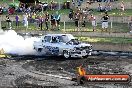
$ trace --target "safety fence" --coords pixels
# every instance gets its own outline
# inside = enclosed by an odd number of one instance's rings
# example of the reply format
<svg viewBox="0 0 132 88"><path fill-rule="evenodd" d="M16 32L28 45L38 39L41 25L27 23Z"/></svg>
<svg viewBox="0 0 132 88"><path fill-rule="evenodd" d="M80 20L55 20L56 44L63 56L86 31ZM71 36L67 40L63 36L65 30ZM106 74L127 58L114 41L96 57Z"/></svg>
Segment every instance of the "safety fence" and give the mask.
<svg viewBox="0 0 132 88"><path fill-rule="evenodd" d="M77 23L79 24L77 28L75 25L75 22L59 22L61 23L57 26L58 25L51 25L51 24L50 20L47 24L48 28L46 27L46 23L44 23L46 22L42 23L42 27L41 29L41 24L40 24L36 22L35 22L31 23L33 22L28 22L28 25L26 26L25 27L23 21L20 21L18 26L16 26L16 22L14 21L13 21L9 23L5 21L1 21L1 25L0 25L2 29L7 29L22 30L45 30L60 31L70 32L74 31L72 32L76 31L74 32L78 31L87 32L85 31L90 32L94 31L93 30L92 23L90 22L86 22L85 24L85 28L82 24L82 22ZM130 31L130 28L128 23L123 23L109 22L107 32L116 33L125 33ZM98 22L96 27L95 30L97 32L101 32L102 30L102 23L100 22Z"/></svg>

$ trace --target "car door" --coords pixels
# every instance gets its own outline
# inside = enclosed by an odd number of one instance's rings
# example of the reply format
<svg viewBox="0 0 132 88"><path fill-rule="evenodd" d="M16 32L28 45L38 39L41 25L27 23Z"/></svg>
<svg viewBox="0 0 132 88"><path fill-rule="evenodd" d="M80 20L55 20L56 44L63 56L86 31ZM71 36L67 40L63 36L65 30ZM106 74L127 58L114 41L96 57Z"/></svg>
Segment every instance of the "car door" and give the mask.
<svg viewBox="0 0 132 88"><path fill-rule="evenodd" d="M59 53L59 42L56 36L52 36L51 43L50 52L51 50L52 55L58 55Z"/></svg>
<svg viewBox="0 0 132 88"><path fill-rule="evenodd" d="M43 42L43 50L46 55L51 55L51 50L52 42L51 44L52 37L50 36L45 36Z"/></svg>

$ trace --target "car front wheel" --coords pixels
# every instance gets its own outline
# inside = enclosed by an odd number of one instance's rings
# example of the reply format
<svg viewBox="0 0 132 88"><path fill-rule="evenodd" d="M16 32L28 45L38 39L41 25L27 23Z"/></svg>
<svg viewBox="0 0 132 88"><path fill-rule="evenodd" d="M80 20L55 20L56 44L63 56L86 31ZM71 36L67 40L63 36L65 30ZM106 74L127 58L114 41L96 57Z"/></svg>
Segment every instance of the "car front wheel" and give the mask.
<svg viewBox="0 0 132 88"><path fill-rule="evenodd" d="M66 50L64 50L63 53L64 58L66 58L66 59L71 57L70 54L70 52Z"/></svg>

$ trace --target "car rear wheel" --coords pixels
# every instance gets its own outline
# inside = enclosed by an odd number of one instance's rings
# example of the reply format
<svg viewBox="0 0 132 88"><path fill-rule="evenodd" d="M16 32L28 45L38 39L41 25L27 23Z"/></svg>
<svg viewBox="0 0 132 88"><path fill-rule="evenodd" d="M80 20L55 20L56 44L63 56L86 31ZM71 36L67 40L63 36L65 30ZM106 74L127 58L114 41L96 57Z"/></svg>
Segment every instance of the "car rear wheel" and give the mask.
<svg viewBox="0 0 132 88"><path fill-rule="evenodd" d="M64 58L67 58L65 59L70 58L70 52L66 50L64 50L63 53Z"/></svg>

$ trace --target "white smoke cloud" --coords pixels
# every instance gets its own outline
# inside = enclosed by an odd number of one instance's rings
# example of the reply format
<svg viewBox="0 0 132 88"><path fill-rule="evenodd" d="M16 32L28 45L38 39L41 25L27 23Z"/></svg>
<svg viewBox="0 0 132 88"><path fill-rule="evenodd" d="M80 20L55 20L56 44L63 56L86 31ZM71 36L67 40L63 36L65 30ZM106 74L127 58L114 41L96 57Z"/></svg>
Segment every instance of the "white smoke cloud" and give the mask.
<svg viewBox="0 0 132 88"><path fill-rule="evenodd" d="M0 49L2 49L2 47L6 54L7 53L11 54L26 55L35 55L36 53L35 49L34 51L33 49L33 45L34 41L38 40L38 38L33 37L24 39L22 36L18 35L17 34L14 30L8 30L10 31L6 31L2 32L1 30L0 35Z"/></svg>

